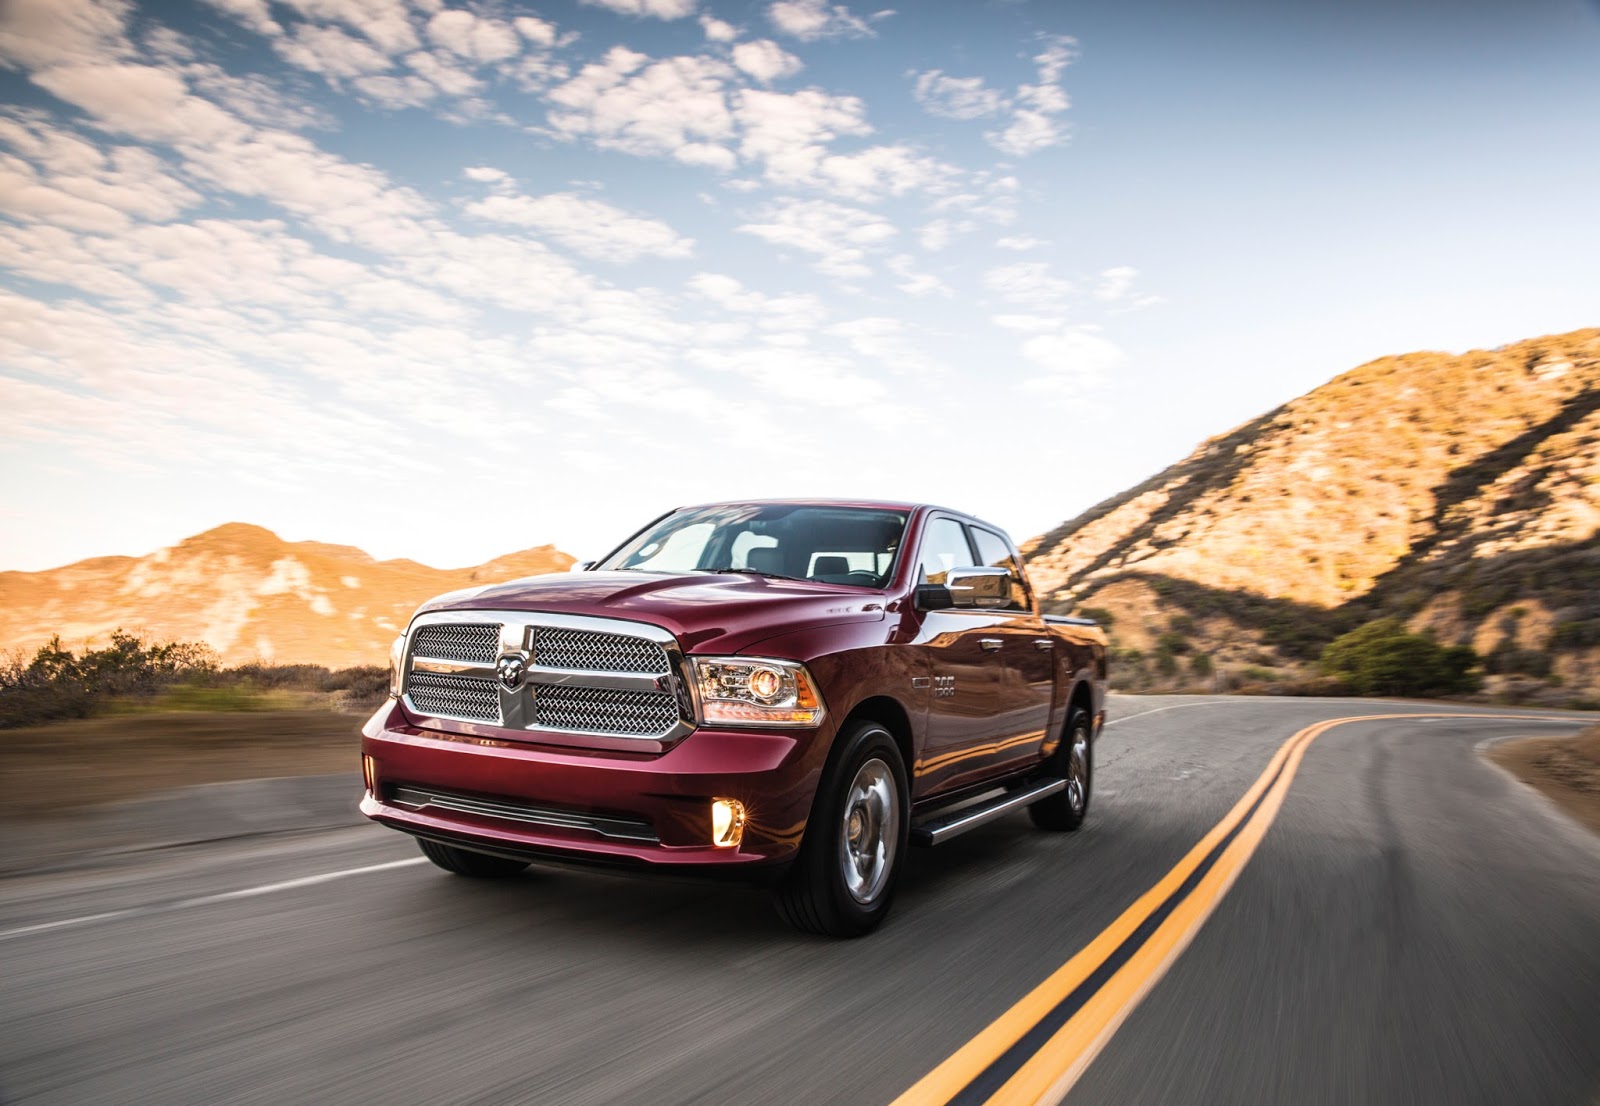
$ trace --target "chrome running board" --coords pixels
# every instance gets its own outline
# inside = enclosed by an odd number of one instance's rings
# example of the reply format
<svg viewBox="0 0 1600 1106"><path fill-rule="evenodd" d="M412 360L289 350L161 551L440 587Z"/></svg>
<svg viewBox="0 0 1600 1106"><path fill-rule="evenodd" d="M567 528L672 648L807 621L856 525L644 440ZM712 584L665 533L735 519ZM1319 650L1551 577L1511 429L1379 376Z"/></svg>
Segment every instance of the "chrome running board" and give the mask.
<svg viewBox="0 0 1600 1106"><path fill-rule="evenodd" d="M912 826L910 836L912 844L923 846L937 845L994 820L1012 811L1064 790L1069 783L1065 778L1051 778L1038 781L1019 790L1003 793L987 803L966 807L952 813L934 816L928 820Z"/></svg>

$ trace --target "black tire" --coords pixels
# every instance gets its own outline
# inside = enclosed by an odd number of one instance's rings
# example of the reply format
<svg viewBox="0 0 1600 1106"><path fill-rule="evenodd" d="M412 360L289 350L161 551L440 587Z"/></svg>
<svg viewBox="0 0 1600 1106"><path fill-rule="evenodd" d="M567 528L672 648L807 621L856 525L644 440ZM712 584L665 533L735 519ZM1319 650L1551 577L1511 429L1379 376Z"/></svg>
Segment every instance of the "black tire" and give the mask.
<svg viewBox="0 0 1600 1106"><path fill-rule="evenodd" d="M776 890L775 901L780 914L797 929L832 937L856 937L874 930L888 915L909 842L909 789L903 759L891 735L877 723L862 722L841 733L817 793L798 858ZM893 822L876 803L892 796Z"/></svg>
<svg viewBox="0 0 1600 1106"><path fill-rule="evenodd" d="M1072 831L1078 829L1086 819L1092 794L1093 772L1093 740L1092 721L1088 712L1075 707L1069 715L1061 743L1046 763L1045 775L1069 779L1068 788L1030 805L1028 809L1033 822L1038 828L1054 831ZM1081 757L1075 757L1075 751L1081 751Z"/></svg>
<svg viewBox="0 0 1600 1106"><path fill-rule="evenodd" d="M419 838L418 843L423 854L438 867L457 875L482 879L501 879L516 875L528 867L527 862L479 853Z"/></svg>

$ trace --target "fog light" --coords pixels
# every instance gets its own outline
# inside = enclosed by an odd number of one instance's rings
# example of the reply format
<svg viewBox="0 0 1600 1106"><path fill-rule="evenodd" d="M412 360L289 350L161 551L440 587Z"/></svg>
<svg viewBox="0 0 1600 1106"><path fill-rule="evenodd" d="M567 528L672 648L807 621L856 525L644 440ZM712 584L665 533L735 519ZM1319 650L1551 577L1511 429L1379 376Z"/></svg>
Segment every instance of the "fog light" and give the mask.
<svg viewBox="0 0 1600 1106"><path fill-rule="evenodd" d="M746 820L745 810L741 802L730 799L715 799L712 805L712 840L714 847L729 848L737 847L740 843Z"/></svg>
<svg viewBox="0 0 1600 1106"><path fill-rule="evenodd" d="M368 755L362 755L362 762L363 778L365 787L368 793L376 796L376 789L375 780L376 774L374 757Z"/></svg>

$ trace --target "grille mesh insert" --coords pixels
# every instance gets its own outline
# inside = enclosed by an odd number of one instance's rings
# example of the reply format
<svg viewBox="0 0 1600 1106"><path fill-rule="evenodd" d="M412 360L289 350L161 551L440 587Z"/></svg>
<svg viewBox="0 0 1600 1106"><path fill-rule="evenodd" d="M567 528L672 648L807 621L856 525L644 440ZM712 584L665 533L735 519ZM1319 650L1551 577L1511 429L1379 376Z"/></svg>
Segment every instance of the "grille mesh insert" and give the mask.
<svg viewBox="0 0 1600 1106"><path fill-rule="evenodd" d="M581 732L635 736L660 736L670 730L680 718L674 695L666 693L541 684L534 687L534 714L536 724L543 727Z"/></svg>
<svg viewBox="0 0 1600 1106"><path fill-rule="evenodd" d="M535 632L534 663L546 667L594 671L664 674L669 671L668 657L660 645L642 638L590 631L540 626Z"/></svg>
<svg viewBox="0 0 1600 1106"><path fill-rule="evenodd" d="M499 694L494 681L417 671L413 671L408 678L406 690L411 700L420 711L433 715L496 723L501 721Z"/></svg>
<svg viewBox="0 0 1600 1106"><path fill-rule="evenodd" d="M415 632L411 650L414 656L443 660L487 664L493 663L499 655L500 624L443 623L422 626Z"/></svg>

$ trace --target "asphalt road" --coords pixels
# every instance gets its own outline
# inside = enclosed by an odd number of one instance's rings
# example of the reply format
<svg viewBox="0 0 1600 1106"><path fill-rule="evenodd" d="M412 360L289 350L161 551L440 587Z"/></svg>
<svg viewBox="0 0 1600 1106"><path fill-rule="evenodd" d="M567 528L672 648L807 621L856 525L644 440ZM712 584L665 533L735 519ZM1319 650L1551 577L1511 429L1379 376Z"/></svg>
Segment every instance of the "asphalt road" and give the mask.
<svg viewBox="0 0 1600 1106"><path fill-rule="evenodd" d="M759 892L546 869L503 885L471 883L418 863L410 839L376 826L172 850L0 882L0 1102L15 1103L736 1103L887 1104L911 1088L1107 929L1228 815L1292 735L1315 721L1359 715L1458 712L1457 718L1398 718L1341 725L1316 737L1238 878L1068 1091L1067 1103L1600 1103L1600 843L1478 757L1475 746L1497 736L1566 733L1590 718L1493 719L1454 707L1338 700L1118 698L1099 748L1090 826L1075 835L1046 835L1017 814L932 851L914 851L892 920L871 938L841 943L800 936L783 927Z"/></svg>

